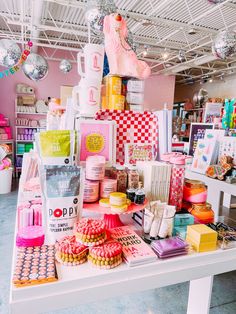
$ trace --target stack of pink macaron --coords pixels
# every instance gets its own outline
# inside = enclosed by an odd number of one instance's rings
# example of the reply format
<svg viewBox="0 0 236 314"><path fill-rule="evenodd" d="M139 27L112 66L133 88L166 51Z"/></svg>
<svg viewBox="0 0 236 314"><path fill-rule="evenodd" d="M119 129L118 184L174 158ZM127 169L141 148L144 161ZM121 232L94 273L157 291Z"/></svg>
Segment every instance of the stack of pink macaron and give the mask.
<svg viewBox="0 0 236 314"><path fill-rule="evenodd" d="M91 246L100 245L104 243L106 239L105 222L101 220L97 219L85 218L79 221L76 227L76 240L81 243L87 246Z"/></svg>
<svg viewBox="0 0 236 314"><path fill-rule="evenodd" d="M90 246L88 259L90 263L91 263L95 266L105 269L110 269L116 267L120 264L122 263L122 244L116 241L110 241L112 242L108 242L96 247L91 247Z"/></svg>
<svg viewBox="0 0 236 314"><path fill-rule="evenodd" d="M76 237L74 236L66 236L56 243L56 259L61 263L65 265L72 266L78 265L83 263L87 261L88 249L88 247L78 242L76 242Z"/></svg>

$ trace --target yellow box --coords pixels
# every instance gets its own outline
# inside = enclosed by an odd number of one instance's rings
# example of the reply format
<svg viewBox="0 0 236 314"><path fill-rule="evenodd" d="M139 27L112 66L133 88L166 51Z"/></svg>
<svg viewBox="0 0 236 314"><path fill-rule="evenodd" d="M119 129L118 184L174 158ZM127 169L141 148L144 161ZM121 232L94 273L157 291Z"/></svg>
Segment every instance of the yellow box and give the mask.
<svg viewBox="0 0 236 314"><path fill-rule="evenodd" d="M195 241L190 237L187 234L186 240L191 246L192 244L193 249L198 252L204 252L213 251L217 249L217 242L200 242L200 243Z"/></svg>
<svg viewBox="0 0 236 314"><path fill-rule="evenodd" d="M203 224L197 224L195 225L191 225L187 227L187 236L191 238L194 242L199 244L201 243L208 242L217 242L217 232L213 230L209 227Z"/></svg>
<svg viewBox="0 0 236 314"><path fill-rule="evenodd" d="M122 80L121 77L117 76L113 76L109 75L104 78L104 79L106 87L106 95L110 97L110 96L115 95L121 95L122 84Z"/></svg>
<svg viewBox="0 0 236 314"><path fill-rule="evenodd" d="M109 98L109 109L122 110L124 110L125 97L121 95L111 95Z"/></svg>

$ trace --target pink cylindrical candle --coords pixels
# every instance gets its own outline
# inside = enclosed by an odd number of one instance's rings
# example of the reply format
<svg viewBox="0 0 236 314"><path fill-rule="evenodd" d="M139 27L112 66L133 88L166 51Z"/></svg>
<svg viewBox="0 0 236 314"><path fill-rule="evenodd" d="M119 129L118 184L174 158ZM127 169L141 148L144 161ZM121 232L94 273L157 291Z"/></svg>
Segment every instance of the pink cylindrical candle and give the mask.
<svg viewBox="0 0 236 314"><path fill-rule="evenodd" d="M105 157L96 155L95 156L91 156L87 157L86 162L86 179L98 181L99 180L103 180L105 175Z"/></svg>
<svg viewBox="0 0 236 314"><path fill-rule="evenodd" d="M117 181L118 180L114 179L105 178L105 179L101 181L100 190L100 197L103 198L109 198L110 194L110 193L118 191L117 190Z"/></svg>
<svg viewBox="0 0 236 314"><path fill-rule="evenodd" d="M88 203L92 202L96 202L98 200L99 196L99 181L85 180L84 191L83 201Z"/></svg>

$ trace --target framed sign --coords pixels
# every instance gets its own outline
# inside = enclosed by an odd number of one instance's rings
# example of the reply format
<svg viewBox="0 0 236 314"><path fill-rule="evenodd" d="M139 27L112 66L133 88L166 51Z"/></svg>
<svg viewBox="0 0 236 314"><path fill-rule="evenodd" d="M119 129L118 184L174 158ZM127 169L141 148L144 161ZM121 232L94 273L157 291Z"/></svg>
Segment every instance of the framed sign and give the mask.
<svg viewBox="0 0 236 314"><path fill-rule="evenodd" d="M205 131L208 129L212 129L214 128L214 124L212 123L192 123L191 126L190 130L189 149L189 155L192 155L193 157L196 148L198 139L203 139L205 135Z"/></svg>
<svg viewBox="0 0 236 314"><path fill-rule="evenodd" d="M205 107L204 114L203 122L206 123L212 123L214 122L214 118L219 118L221 117L221 113L223 105L222 103L206 103Z"/></svg>

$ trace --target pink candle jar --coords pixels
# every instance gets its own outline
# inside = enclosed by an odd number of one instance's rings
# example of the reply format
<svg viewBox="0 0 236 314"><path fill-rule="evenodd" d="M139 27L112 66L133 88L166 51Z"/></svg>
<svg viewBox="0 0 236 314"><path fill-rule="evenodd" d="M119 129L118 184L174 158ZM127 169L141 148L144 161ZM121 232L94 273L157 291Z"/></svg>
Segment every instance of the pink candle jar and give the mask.
<svg viewBox="0 0 236 314"><path fill-rule="evenodd" d="M115 179L105 178L102 182L101 180L100 191L100 197L103 198L109 198L110 194L110 193L118 191L117 190L117 180Z"/></svg>
<svg viewBox="0 0 236 314"><path fill-rule="evenodd" d="M87 157L86 162L86 179L98 181L99 180L103 180L105 175L105 157L96 155L95 156L91 156Z"/></svg>
<svg viewBox="0 0 236 314"><path fill-rule="evenodd" d="M192 203L205 203L207 200L207 189L203 182L196 180L190 180L186 179L185 182L183 190L183 200Z"/></svg>
<svg viewBox="0 0 236 314"><path fill-rule="evenodd" d="M85 180L84 188L84 192L83 201L87 203L97 202L96 201L98 200L99 196L99 181L95 181Z"/></svg>

